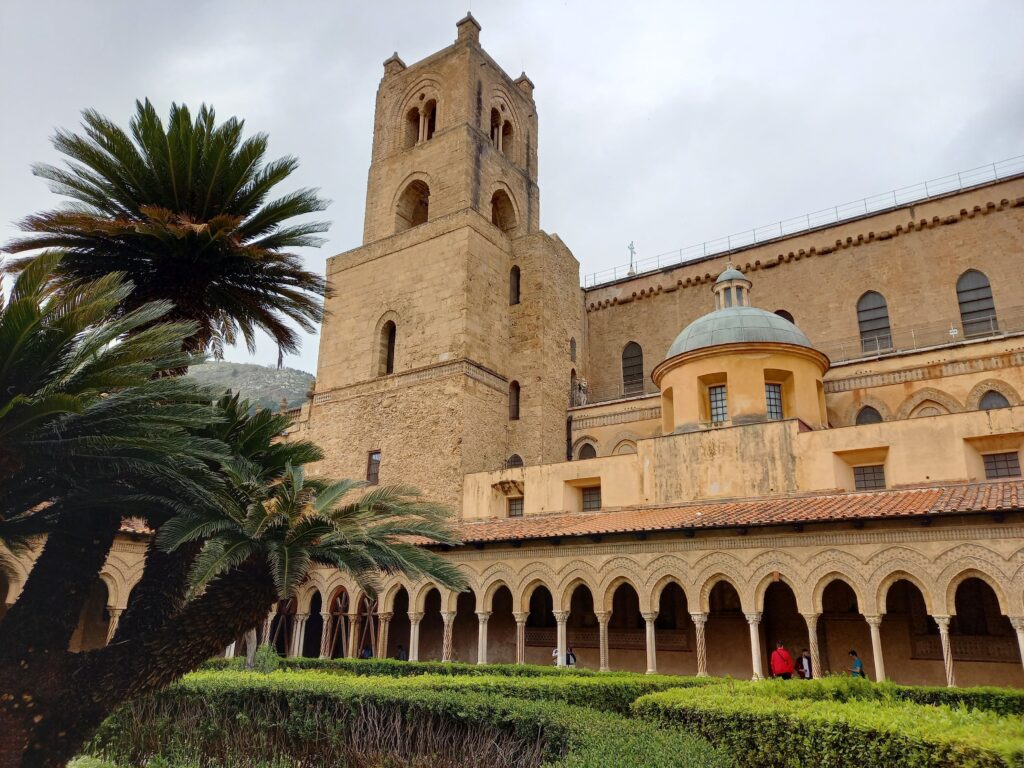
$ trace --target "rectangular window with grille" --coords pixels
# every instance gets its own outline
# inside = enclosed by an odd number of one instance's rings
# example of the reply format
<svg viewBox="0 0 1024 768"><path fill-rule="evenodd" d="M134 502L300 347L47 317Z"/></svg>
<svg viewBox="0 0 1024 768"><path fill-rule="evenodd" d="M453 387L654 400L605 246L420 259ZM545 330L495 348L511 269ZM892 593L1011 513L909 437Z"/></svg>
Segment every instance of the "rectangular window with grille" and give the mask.
<svg viewBox="0 0 1024 768"><path fill-rule="evenodd" d="M366 479L369 484L374 485L379 484L379 474L381 459L381 450L369 451L367 466Z"/></svg>
<svg viewBox="0 0 1024 768"><path fill-rule="evenodd" d="M709 399L709 407L712 424L720 424L728 421L727 393L727 389L725 385L717 385L708 387Z"/></svg>
<svg viewBox="0 0 1024 768"><path fill-rule="evenodd" d="M869 466L864 466L854 467L854 473L855 487L857 491L884 489L886 486L885 482L884 465L873 465Z"/></svg>
<svg viewBox="0 0 1024 768"><path fill-rule="evenodd" d="M508 517L521 517L523 514L523 507L524 499L521 497L517 498L508 498Z"/></svg>
<svg viewBox="0 0 1024 768"><path fill-rule="evenodd" d="M582 507L583 511L598 511L601 507L601 490L599 485L594 487L584 488L582 491Z"/></svg>
<svg viewBox="0 0 1024 768"><path fill-rule="evenodd" d="M987 479L996 479L1010 477L1021 477L1021 470L1019 456L1018 452L1011 452L992 454L987 454L983 456L986 476Z"/></svg>
<svg viewBox="0 0 1024 768"><path fill-rule="evenodd" d="M782 385L775 383L766 383L765 387L767 408L767 418L774 420L780 420L784 418L782 395Z"/></svg>

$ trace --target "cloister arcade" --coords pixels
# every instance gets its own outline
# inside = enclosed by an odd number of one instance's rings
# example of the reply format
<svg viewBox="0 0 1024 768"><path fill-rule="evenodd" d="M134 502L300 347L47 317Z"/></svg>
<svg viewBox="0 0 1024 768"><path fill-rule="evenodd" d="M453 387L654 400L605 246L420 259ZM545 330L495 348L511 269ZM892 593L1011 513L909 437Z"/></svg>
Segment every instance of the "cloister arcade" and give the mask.
<svg viewBox="0 0 1024 768"><path fill-rule="evenodd" d="M556 571L539 561L514 574L499 565L488 569L462 594L425 583L389 582L375 601L324 573L311 580L293 604L281 604L266 619L263 639L270 642L283 614L291 624L292 640L277 647L288 655L397 657L400 645L410 659L495 663L563 664L570 648L580 666L594 669L760 678L765 676L768 654L779 639L796 655L806 648L818 673L841 673L850 668L849 650L857 650L870 677L911 684L1024 684L1024 598L1020 587L1021 565L1014 574L977 568L977 557L953 558L938 571L898 558L873 565L868 579L843 564L851 556L835 551L822 553L814 570L788 568L775 558L761 557L759 568L714 552L701 559L702 571L670 557L659 559L646 566L620 556L586 574L569 567ZM337 609L320 612L323 595L330 593ZM339 634L351 637L348 643L336 641ZM309 639L314 626L320 642ZM361 606L350 613L343 605Z"/></svg>

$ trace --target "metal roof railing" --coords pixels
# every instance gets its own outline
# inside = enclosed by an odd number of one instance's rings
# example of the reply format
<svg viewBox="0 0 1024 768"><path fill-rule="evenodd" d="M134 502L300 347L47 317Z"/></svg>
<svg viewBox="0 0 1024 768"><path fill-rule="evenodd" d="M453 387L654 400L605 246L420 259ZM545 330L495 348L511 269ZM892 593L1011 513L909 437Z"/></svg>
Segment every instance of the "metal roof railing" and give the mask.
<svg viewBox="0 0 1024 768"><path fill-rule="evenodd" d="M634 264L615 267L584 275L583 288L589 288L628 277L690 262L709 256L720 254L869 215L892 210L917 202L1024 174L1024 154L1010 158L820 210L719 238L637 260Z"/></svg>

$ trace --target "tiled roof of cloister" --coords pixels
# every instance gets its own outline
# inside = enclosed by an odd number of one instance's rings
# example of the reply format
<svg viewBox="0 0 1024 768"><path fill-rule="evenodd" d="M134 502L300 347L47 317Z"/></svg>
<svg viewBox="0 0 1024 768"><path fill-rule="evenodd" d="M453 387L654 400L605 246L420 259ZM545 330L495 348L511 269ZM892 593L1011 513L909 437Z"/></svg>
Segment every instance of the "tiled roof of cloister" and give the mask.
<svg viewBox="0 0 1024 768"><path fill-rule="evenodd" d="M1018 510L1024 506L1024 482L1018 481L946 485L866 492L846 492L739 500L708 501L656 507L633 507L597 512L540 514L521 517L461 522L456 529L465 544L531 539L680 530L898 518L919 518L937 515Z"/></svg>

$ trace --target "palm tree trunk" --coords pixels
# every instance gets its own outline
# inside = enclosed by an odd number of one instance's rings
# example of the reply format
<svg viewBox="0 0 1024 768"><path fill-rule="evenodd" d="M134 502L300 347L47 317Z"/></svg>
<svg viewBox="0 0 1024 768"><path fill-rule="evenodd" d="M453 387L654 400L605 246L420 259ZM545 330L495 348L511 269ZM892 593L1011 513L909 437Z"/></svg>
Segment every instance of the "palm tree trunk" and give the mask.
<svg viewBox="0 0 1024 768"><path fill-rule="evenodd" d="M178 614L147 634L116 642L105 648L85 654L74 655L58 685L50 686L46 699L37 702L31 713L21 709L0 715L0 730L10 727L19 735L14 738L0 737L0 768L55 768L63 765L78 753L105 717L115 708L129 698L158 690L193 670L229 643L235 637L263 619L276 598L276 591L265 565L250 565L231 572L212 584L200 597L186 605Z"/></svg>

